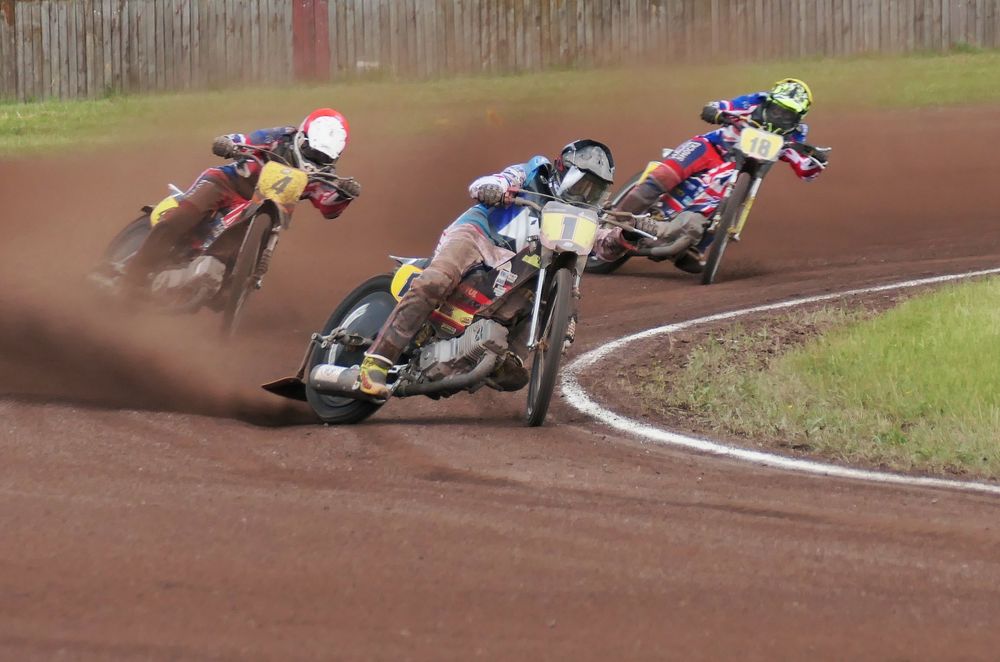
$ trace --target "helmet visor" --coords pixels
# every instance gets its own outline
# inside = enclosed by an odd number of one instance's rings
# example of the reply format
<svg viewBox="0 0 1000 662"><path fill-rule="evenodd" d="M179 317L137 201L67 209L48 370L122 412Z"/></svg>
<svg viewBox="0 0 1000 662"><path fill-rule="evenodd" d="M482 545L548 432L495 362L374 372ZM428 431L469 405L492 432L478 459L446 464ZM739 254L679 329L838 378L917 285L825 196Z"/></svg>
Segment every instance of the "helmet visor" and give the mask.
<svg viewBox="0 0 1000 662"><path fill-rule="evenodd" d="M319 150L315 149L310 146L307 140L302 146L301 151L304 158L315 165L322 166L328 166L336 161L329 155Z"/></svg>
<svg viewBox="0 0 1000 662"><path fill-rule="evenodd" d="M764 110L764 123L776 130L786 132L794 130L798 126L800 119L800 113L775 102L767 104Z"/></svg>
<svg viewBox="0 0 1000 662"><path fill-rule="evenodd" d="M573 165L563 177L558 190L558 196L567 202L574 203L595 204L599 202L608 190L610 183L594 174L580 169Z"/></svg>

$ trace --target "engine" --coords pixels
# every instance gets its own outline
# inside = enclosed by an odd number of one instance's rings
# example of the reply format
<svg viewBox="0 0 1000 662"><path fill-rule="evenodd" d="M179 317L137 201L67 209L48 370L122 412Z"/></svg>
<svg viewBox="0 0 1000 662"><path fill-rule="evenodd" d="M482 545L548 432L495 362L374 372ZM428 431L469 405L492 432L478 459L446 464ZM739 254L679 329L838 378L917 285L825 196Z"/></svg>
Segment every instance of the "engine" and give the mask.
<svg viewBox="0 0 1000 662"><path fill-rule="evenodd" d="M483 319L470 324L462 335L451 339L434 342L422 348L418 360L420 374L430 381L436 381L457 372L466 372L478 364L489 351L500 357L507 349L508 329L493 320Z"/></svg>

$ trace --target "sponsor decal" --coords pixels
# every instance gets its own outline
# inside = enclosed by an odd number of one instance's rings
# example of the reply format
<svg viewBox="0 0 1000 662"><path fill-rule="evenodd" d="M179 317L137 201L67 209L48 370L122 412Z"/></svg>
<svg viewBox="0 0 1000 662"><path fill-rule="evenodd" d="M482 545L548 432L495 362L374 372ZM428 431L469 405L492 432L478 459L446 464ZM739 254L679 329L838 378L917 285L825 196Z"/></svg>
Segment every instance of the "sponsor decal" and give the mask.
<svg viewBox="0 0 1000 662"><path fill-rule="evenodd" d="M506 293L506 292L516 281L518 277L508 269L501 269L498 274L494 282L493 287L494 294L498 297ZM509 262L508 264L504 266L509 266Z"/></svg>

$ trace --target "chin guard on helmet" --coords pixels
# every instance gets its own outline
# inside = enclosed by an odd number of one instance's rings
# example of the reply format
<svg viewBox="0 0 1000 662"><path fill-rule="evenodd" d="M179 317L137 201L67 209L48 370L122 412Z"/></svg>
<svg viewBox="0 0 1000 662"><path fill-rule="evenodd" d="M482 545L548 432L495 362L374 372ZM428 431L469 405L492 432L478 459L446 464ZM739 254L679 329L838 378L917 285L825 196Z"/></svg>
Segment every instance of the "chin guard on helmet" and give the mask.
<svg viewBox="0 0 1000 662"><path fill-rule="evenodd" d="M325 108L314 111L300 125L293 142L293 149L298 167L308 172L315 172L329 168L335 164L349 141L349 124L343 115L333 109Z"/></svg>
<svg viewBox="0 0 1000 662"><path fill-rule="evenodd" d="M594 140L582 139L573 142L565 146L554 163L559 180L556 190L557 196L569 202L580 202L590 204L596 204L602 199L613 183L615 165L610 149L604 144Z"/></svg>

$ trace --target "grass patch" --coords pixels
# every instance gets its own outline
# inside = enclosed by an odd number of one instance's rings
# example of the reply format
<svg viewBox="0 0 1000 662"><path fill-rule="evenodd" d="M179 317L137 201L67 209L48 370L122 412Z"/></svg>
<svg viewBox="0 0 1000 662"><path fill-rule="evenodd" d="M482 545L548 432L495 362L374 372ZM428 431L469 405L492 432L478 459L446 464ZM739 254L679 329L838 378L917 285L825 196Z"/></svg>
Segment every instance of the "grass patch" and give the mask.
<svg viewBox="0 0 1000 662"><path fill-rule="evenodd" d="M678 409L719 431L754 438L777 440L848 462L887 467L896 470L1000 477L1000 279L944 287L933 293L915 297L876 317L864 310L826 309L797 318L789 315L757 328L737 326L714 336L691 352L683 369L667 377L655 365L633 384L651 405ZM821 334L803 345L787 333L775 333L770 326Z"/></svg>
<svg viewBox="0 0 1000 662"><path fill-rule="evenodd" d="M278 88L266 87L171 94L122 96L68 102L0 103L0 156L71 147L81 147L190 134L192 126L206 134L294 121L311 108L334 104L350 118L377 118L386 131L408 134L452 127L470 121L501 121L513 126L536 113L599 110L601 104L628 99L634 113L660 113L697 108L705 101L768 87L774 80L793 74L809 81L817 96L817 114L839 108L914 107L936 105L1000 102L1000 51L958 53L803 60L756 64L556 71L494 77L463 77L417 82L382 80Z"/></svg>

